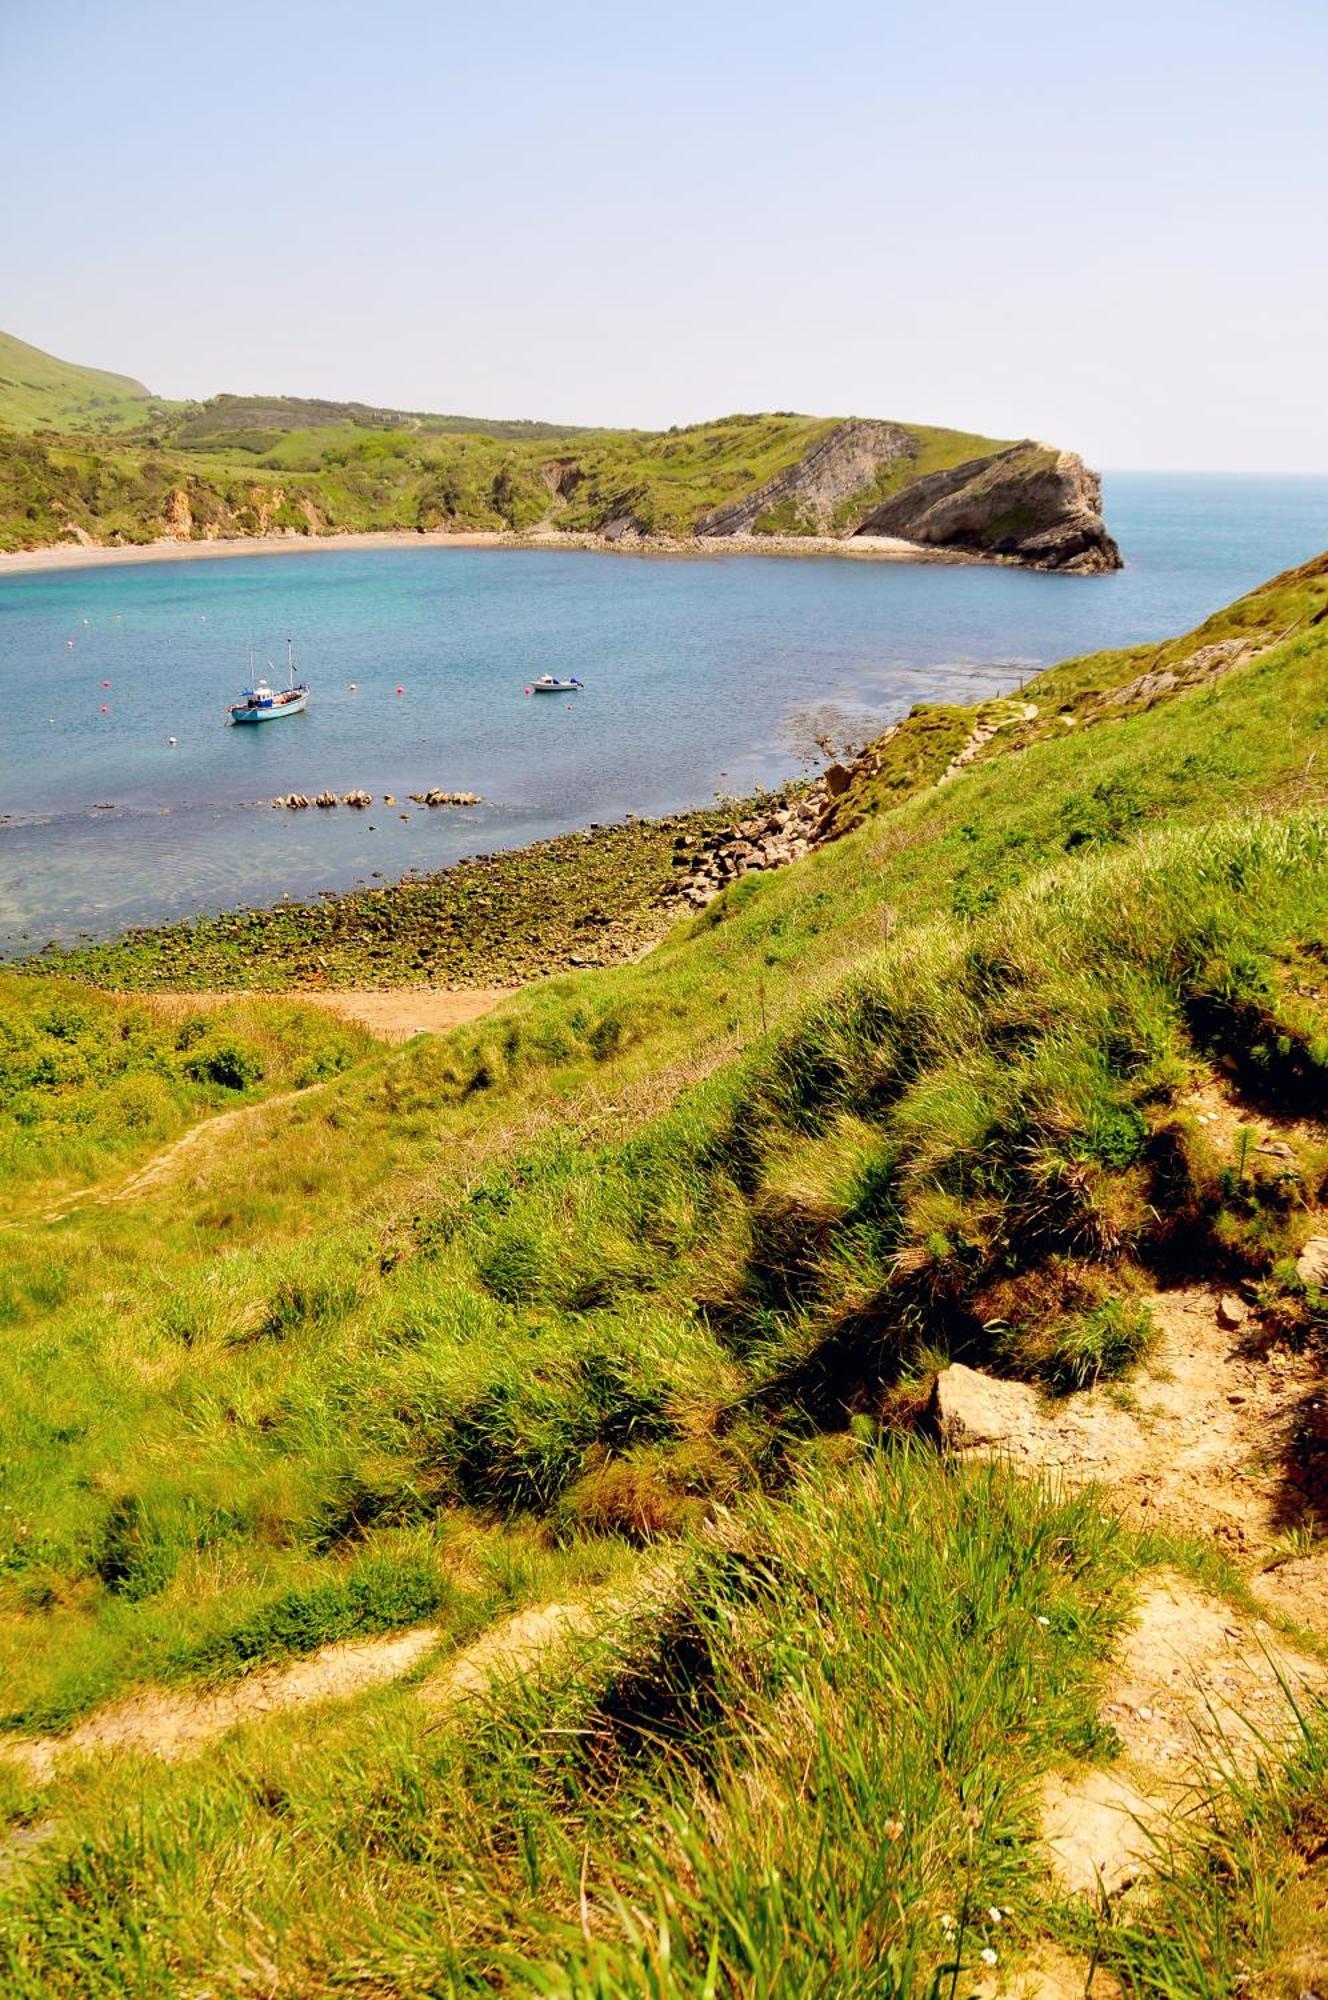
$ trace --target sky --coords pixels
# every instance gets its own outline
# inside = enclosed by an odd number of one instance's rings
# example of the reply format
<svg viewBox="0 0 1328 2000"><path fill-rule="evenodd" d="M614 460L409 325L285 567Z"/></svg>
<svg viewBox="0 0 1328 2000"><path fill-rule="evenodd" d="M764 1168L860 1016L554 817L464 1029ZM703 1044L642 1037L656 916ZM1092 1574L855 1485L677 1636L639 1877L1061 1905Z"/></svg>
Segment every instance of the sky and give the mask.
<svg viewBox="0 0 1328 2000"><path fill-rule="evenodd" d="M1104 467L1328 472L1328 0L1115 0L1106 8L979 0L625 6L409 0L231 0L212 8L164 0L0 0L0 327L66 358L130 373L171 398L252 391L354 398L406 408L658 428L747 409L884 416L1057 441Z"/></svg>

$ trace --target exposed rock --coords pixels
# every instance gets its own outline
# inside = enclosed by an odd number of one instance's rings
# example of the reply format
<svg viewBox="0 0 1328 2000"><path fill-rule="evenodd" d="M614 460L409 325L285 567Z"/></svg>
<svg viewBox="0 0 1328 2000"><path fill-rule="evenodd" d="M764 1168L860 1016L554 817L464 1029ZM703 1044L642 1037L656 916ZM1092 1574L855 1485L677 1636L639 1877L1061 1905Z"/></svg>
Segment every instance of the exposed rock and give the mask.
<svg viewBox="0 0 1328 2000"><path fill-rule="evenodd" d="M781 506L794 516L802 532L825 532L833 528L838 508L853 496L870 491L881 469L916 456L918 441L899 424L867 420L850 420L836 426L796 464L775 475L745 497L711 511L697 522L696 533L706 538L752 532L760 519Z"/></svg>
<svg viewBox="0 0 1328 2000"><path fill-rule="evenodd" d="M823 774L823 782L828 793L831 798L839 797L850 787L851 777L849 770L839 763L831 763Z"/></svg>
<svg viewBox="0 0 1328 2000"><path fill-rule="evenodd" d="M1213 681L1266 650L1275 642L1273 635L1265 633L1251 636L1240 636L1203 646L1164 669L1151 670L1117 687L1103 691L1087 709L1085 719L1092 722L1127 708L1144 708L1182 689Z"/></svg>
<svg viewBox="0 0 1328 2000"><path fill-rule="evenodd" d="M840 797L849 785L875 768L875 753L869 748L848 767L833 766L802 793L786 798L784 803L737 824L719 829L709 835L698 853L692 836L680 836L686 845L675 844L672 860L679 877L664 891L663 902L680 901L693 911L704 907L730 883L745 873L783 867L801 858L836 831L826 816L832 801L831 785L837 785Z"/></svg>
<svg viewBox="0 0 1328 2000"><path fill-rule="evenodd" d="M1328 1288L1328 1236L1314 1236L1306 1242L1296 1261L1296 1273L1303 1283L1319 1288Z"/></svg>
<svg viewBox="0 0 1328 2000"><path fill-rule="evenodd" d="M956 1362L936 1375L930 1410L942 1441L952 1449L963 1450L1003 1444L1024 1433L1037 1416L1038 1394L1027 1385L990 1377Z"/></svg>
<svg viewBox="0 0 1328 2000"><path fill-rule="evenodd" d="M860 534L886 534L930 545L1004 556L1038 567L1089 573L1121 568L1121 556L1102 519L1100 478L1087 470L1079 456L1027 440L999 453L916 479L865 516L855 531Z"/></svg>
<svg viewBox="0 0 1328 2000"><path fill-rule="evenodd" d="M604 541L612 543L627 539L638 539L644 531L641 522L628 506L622 506L619 511L614 512L599 525L598 533Z"/></svg>
<svg viewBox="0 0 1328 2000"><path fill-rule="evenodd" d="M1236 1294L1226 1293L1220 1297L1217 1308L1218 1323L1226 1330L1236 1330L1243 1326L1250 1316L1249 1307Z"/></svg>
<svg viewBox="0 0 1328 2000"><path fill-rule="evenodd" d="M171 493L167 502L164 517L164 536L169 539L190 540L193 528L193 517L188 495L182 488L176 488Z"/></svg>

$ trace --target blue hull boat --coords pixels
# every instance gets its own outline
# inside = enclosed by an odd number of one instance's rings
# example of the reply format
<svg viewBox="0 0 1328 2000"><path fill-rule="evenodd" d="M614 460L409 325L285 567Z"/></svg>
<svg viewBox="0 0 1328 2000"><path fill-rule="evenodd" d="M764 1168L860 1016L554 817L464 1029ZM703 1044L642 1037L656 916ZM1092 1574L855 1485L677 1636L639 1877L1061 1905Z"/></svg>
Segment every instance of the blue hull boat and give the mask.
<svg viewBox="0 0 1328 2000"><path fill-rule="evenodd" d="M252 724L300 713L306 708L309 691L306 685L295 681L293 646L288 640L288 688L275 692L264 679L257 680L254 685L244 690L240 702L231 705L228 710L229 719L234 725ZM253 665L251 648L250 666L251 674Z"/></svg>

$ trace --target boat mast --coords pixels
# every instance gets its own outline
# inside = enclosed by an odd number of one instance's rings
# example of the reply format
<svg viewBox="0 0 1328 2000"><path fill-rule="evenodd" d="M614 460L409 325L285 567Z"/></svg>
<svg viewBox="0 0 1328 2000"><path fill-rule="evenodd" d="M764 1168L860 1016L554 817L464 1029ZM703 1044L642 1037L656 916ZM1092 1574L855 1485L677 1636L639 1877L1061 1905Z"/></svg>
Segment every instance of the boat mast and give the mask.
<svg viewBox="0 0 1328 2000"><path fill-rule="evenodd" d="M288 636L288 688L293 690L294 684L293 642Z"/></svg>

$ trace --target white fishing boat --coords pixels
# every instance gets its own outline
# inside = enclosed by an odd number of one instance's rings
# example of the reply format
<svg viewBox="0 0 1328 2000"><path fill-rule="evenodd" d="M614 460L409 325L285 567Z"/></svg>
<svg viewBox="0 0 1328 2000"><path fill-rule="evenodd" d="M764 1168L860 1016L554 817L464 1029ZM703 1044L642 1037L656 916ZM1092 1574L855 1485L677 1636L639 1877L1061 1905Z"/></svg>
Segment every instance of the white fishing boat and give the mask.
<svg viewBox="0 0 1328 2000"><path fill-rule="evenodd" d="M531 692L543 694L554 693L563 693L582 690L583 684L577 677L563 679L547 673L534 680L531 684Z"/></svg>
<svg viewBox="0 0 1328 2000"><path fill-rule="evenodd" d="M243 691L241 700L229 707L228 713L232 724L250 724L300 713L306 707L309 691L306 684L296 682L293 643L287 640L288 687L284 690L273 690L265 679L259 678ZM253 655L250 649L250 673L253 677Z"/></svg>

